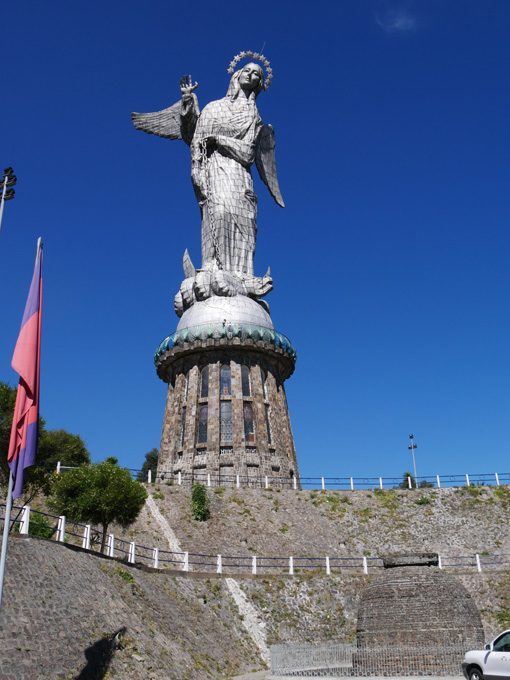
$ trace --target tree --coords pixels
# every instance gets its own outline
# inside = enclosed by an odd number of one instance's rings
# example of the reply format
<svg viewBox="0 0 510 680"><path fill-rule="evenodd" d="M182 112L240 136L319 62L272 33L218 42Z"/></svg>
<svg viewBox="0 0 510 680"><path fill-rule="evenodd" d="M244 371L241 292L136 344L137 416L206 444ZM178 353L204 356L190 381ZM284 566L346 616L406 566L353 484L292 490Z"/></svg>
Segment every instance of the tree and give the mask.
<svg viewBox="0 0 510 680"><path fill-rule="evenodd" d="M17 389L12 387L6 383L0 382L0 483L7 484L10 472L7 461L11 430L14 412L17 393ZM25 474L24 495L26 504L29 504L37 494L41 491L47 495L50 489L50 479L45 479L46 475L45 472L37 467L40 458L37 455L35 465L27 469ZM44 434L45 430L45 420L39 415L39 435Z"/></svg>
<svg viewBox="0 0 510 680"><path fill-rule="evenodd" d="M145 482L148 478L148 473L150 469L152 474L152 478L154 481L157 470L158 461L159 453L158 449L154 448L145 455L145 460L140 471L137 476L137 481L141 482Z"/></svg>
<svg viewBox="0 0 510 680"><path fill-rule="evenodd" d="M408 471L404 472L402 481L398 486L398 488L405 489L409 489L409 477L411 484L411 488L416 488L416 481L413 475Z"/></svg>
<svg viewBox="0 0 510 680"><path fill-rule="evenodd" d="M26 484L31 483L29 495L33 498L40 490L47 494L48 489L46 484L40 484L43 480L43 476L37 471L39 467L45 471L49 467L55 469L58 461L65 465L74 467L90 461L90 455L82 438L78 435L72 434L63 429L46 431L44 419L39 415L39 446L35 461L35 465L27 469L26 475L25 492L26 497ZM6 383L0 381L0 482L7 483L9 475L9 469L7 463L7 458L17 390ZM40 487L37 491L38 484Z"/></svg>
<svg viewBox="0 0 510 680"><path fill-rule="evenodd" d="M426 480L422 480L417 486L414 476L408 471L406 471L403 476L403 480L398 486L398 488L405 489L409 489L409 477L411 481L411 488L433 488L433 483Z"/></svg>
<svg viewBox="0 0 510 680"><path fill-rule="evenodd" d="M6 383L0 382L0 473L3 483L7 482L9 475L9 469L7 463L7 459L10 435L17 391L16 389L11 387Z"/></svg>
<svg viewBox="0 0 510 680"><path fill-rule="evenodd" d="M60 475L54 484L51 504L58 513L67 516L74 521L88 523L102 526L101 554L104 552L107 532L111 523L115 522L125 528L134 522L144 505L148 492L139 482L132 480L129 470L120 468L112 458L96 464L87 464Z"/></svg>
<svg viewBox="0 0 510 680"><path fill-rule="evenodd" d="M56 430L43 430L40 435L38 453L36 459L36 464L43 466L47 469L51 467L55 469L59 460L63 466L77 467L81 465L90 463L90 454L83 440L79 435L70 433L63 429Z"/></svg>

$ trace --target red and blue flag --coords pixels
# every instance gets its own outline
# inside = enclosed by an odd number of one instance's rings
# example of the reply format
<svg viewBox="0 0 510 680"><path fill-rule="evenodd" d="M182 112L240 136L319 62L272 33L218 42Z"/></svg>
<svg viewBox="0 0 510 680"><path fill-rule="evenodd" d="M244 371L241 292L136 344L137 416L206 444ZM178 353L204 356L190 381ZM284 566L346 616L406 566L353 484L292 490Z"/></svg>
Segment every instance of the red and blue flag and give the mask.
<svg viewBox="0 0 510 680"><path fill-rule="evenodd" d="M13 477L13 500L21 495L24 481L24 470L34 464L38 445L39 386L41 326L42 284L42 243L38 248L34 271L23 318L11 365L20 375L7 460Z"/></svg>

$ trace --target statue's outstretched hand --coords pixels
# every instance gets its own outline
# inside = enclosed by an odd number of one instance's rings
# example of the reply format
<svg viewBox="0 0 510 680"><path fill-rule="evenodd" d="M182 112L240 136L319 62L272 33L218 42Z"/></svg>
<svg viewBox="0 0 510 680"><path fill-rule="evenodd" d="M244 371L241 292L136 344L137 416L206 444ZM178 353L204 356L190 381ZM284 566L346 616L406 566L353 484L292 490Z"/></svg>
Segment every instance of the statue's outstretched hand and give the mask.
<svg viewBox="0 0 510 680"><path fill-rule="evenodd" d="M198 86L197 82L193 85L192 79L190 75L184 75L181 79L180 83L180 87L183 98L190 98L191 94Z"/></svg>

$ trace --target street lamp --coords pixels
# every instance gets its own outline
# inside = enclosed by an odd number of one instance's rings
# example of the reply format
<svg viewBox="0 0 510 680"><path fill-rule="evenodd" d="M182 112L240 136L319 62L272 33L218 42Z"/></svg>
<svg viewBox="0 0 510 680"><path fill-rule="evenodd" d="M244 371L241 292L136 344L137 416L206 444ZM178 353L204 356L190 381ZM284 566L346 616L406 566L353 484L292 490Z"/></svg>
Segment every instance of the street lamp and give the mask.
<svg viewBox="0 0 510 680"><path fill-rule="evenodd" d="M2 194L0 202L0 230L1 230L4 207L5 201L12 200L15 196L15 192L12 187L16 184L17 180L16 176L13 173L13 167L9 167L4 170L2 178Z"/></svg>
<svg viewBox="0 0 510 680"><path fill-rule="evenodd" d="M411 444L407 447L412 451L413 461L414 473L416 488L418 488L418 484L416 470L415 456L414 451L417 447L417 444L414 443L414 435L410 433L409 438L411 440Z"/></svg>

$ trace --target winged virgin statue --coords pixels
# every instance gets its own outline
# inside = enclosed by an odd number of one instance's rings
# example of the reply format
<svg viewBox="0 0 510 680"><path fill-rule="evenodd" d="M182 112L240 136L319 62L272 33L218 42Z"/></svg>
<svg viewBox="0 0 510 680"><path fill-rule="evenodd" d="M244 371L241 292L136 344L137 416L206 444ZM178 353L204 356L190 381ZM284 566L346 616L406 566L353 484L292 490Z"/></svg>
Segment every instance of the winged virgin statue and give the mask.
<svg viewBox="0 0 510 680"><path fill-rule="evenodd" d="M176 311L179 316L195 302L217 295L225 296L246 295L258 299L272 290L272 280L269 272L263 277L254 277L253 264L256 241L257 196L254 192L251 167L254 162L260 176L278 205L284 207L276 172L274 130L272 126L263 124L256 106L256 97L268 84L272 76L271 70L265 84L263 68L257 63L249 63L233 73L226 96L210 103L200 112L195 91L198 85L187 75L180 80L182 99L169 108L153 113L132 113L132 119L136 129L170 139L181 139L190 147L192 183L201 212L202 267L197 271L192 264L187 249L184 256L184 270L186 278L175 300ZM242 53L236 59L242 56L260 58L268 66L267 60L261 55Z"/></svg>

